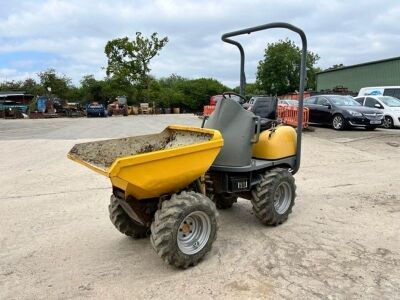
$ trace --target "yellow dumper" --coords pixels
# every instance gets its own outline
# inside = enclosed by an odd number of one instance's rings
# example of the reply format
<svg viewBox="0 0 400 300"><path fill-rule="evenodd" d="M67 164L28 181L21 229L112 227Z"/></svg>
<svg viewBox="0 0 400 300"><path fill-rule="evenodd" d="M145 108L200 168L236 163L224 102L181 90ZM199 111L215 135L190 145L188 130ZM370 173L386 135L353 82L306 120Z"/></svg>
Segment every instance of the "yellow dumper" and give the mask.
<svg viewBox="0 0 400 300"><path fill-rule="evenodd" d="M158 255L167 263L182 268L197 264L210 250L215 239L218 226L218 209L230 208L239 198L251 200L254 214L264 225L276 226L285 222L292 211L296 195L296 188L294 176L300 167L304 80L306 72L305 64L307 43L303 30L286 23L272 23L228 33L223 35L221 40L239 47L241 58L240 94L233 92L225 92L208 119L204 119L201 128L173 125L158 134L131 137L76 144L69 153L68 157L109 178L112 184L112 193L109 208L110 219L116 228L122 233L135 238L141 238L150 235L151 244ZM244 94L244 54L242 46L231 37L271 28L286 28L299 34L302 41L299 96L299 108L297 132L291 127L278 124L276 119L277 113L277 97L258 96L250 110L244 109L242 105L247 100Z"/></svg>

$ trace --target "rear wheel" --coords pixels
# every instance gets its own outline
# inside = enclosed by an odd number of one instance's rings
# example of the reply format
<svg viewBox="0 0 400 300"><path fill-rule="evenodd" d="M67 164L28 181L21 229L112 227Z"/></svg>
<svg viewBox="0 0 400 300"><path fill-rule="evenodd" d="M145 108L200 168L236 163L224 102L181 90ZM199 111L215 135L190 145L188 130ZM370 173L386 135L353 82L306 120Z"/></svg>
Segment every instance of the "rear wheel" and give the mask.
<svg viewBox="0 0 400 300"><path fill-rule="evenodd" d="M389 116L385 116L383 124L384 127L389 129L394 128L394 124L393 119Z"/></svg>
<svg viewBox="0 0 400 300"><path fill-rule="evenodd" d="M232 207L235 202L237 202L237 198L236 196L225 193L226 194L214 194L213 199L218 209L227 209Z"/></svg>
<svg viewBox="0 0 400 300"><path fill-rule="evenodd" d="M333 129L338 130L343 130L345 127L345 121L344 117L340 114L336 114L335 116L334 114L332 121L332 125Z"/></svg>
<svg viewBox="0 0 400 300"><path fill-rule="evenodd" d="M238 197L232 194L226 193L215 193L214 188L214 184L213 179L211 175L207 173L205 176L206 190L206 194L215 204L218 209L227 209L232 207L235 202L237 202Z"/></svg>
<svg viewBox="0 0 400 300"><path fill-rule="evenodd" d="M119 199L113 195L111 195L109 209L109 213L110 219L114 226L122 233L135 239L143 238L147 236L149 231L147 227L138 224L132 220L119 203Z"/></svg>
<svg viewBox="0 0 400 300"><path fill-rule="evenodd" d="M217 219L218 215L215 205L210 199L202 194L191 192L183 192L180 194L174 194L171 199L163 202L161 209L156 211L154 221L151 226L151 243L155 251L165 262L179 268L186 268L192 265L196 265L210 250L215 239L218 227Z"/></svg>
<svg viewBox="0 0 400 300"><path fill-rule="evenodd" d="M287 169L277 168L269 171L264 174L261 181L252 191L252 201L254 213L263 224L276 226L286 221L293 208L296 195L296 189L294 177Z"/></svg>

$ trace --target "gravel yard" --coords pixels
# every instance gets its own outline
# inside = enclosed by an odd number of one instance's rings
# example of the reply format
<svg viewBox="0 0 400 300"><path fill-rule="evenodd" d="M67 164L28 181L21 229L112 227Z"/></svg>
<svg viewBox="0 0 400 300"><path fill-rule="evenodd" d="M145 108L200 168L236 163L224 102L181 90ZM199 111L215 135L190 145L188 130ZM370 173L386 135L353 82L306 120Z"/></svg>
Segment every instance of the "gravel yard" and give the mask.
<svg viewBox="0 0 400 300"><path fill-rule="evenodd" d="M212 250L198 266L183 271L175 269L163 263L152 249L148 239L136 241L120 234L109 221L107 208L111 191L109 180L67 159L65 154L77 143L99 139L123 137L161 132L168 124L200 125L201 119L190 115L160 115L101 118L22 120L0 120L0 269L0 299L69 299L73 298L114 299L358 299L394 299L400 296L400 130L350 130L339 132L321 126L304 134L302 165L296 176L297 200L289 221L278 227L264 227L253 215L250 201L241 200L231 209L220 212L220 229Z"/></svg>

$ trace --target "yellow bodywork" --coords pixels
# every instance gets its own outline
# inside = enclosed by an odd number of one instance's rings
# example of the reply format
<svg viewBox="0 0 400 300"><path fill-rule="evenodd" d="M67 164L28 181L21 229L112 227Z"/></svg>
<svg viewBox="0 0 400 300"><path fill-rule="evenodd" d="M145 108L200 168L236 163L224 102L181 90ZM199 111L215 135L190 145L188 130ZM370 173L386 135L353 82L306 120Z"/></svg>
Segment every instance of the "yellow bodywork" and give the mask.
<svg viewBox="0 0 400 300"><path fill-rule="evenodd" d="M101 147L109 147L106 145L118 145L119 139L80 144L75 145L73 149L68 153L68 157L73 160L84 165L97 172L110 178L113 186L117 187L125 191L125 196L132 196L138 200L157 197L179 191L186 186L205 173L211 165L215 159L223 145L223 138L218 130L176 125L170 125L163 132L157 135L139 136L138 139L144 137L147 142L157 138L162 135L185 134L189 136L194 135L193 142L189 141L186 145L177 144L177 146L170 146L143 153L138 153L115 158L110 166L95 164L83 154L83 147L98 147L97 153L101 156ZM196 136L201 136L202 140L196 140ZM126 138L122 143L130 138Z"/></svg>
<svg viewBox="0 0 400 300"><path fill-rule="evenodd" d="M295 129L289 126L281 125L272 130L267 130L260 133L259 141L253 145L252 153L254 158L273 160L279 159L296 155L296 147L297 137Z"/></svg>

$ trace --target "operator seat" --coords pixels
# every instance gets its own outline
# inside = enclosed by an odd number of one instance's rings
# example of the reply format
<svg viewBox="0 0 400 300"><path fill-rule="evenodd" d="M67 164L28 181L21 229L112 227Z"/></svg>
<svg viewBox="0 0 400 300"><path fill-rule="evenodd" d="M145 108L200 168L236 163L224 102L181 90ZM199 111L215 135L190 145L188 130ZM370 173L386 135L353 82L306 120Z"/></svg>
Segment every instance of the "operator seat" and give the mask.
<svg viewBox="0 0 400 300"><path fill-rule="evenodd" d="M251 110L255 115L260 117L261 119L261 131L269 129L274 125L272 124L276 124L277 114L277 109L278 99L275 97L256 97L254 104Z"/></svg>

